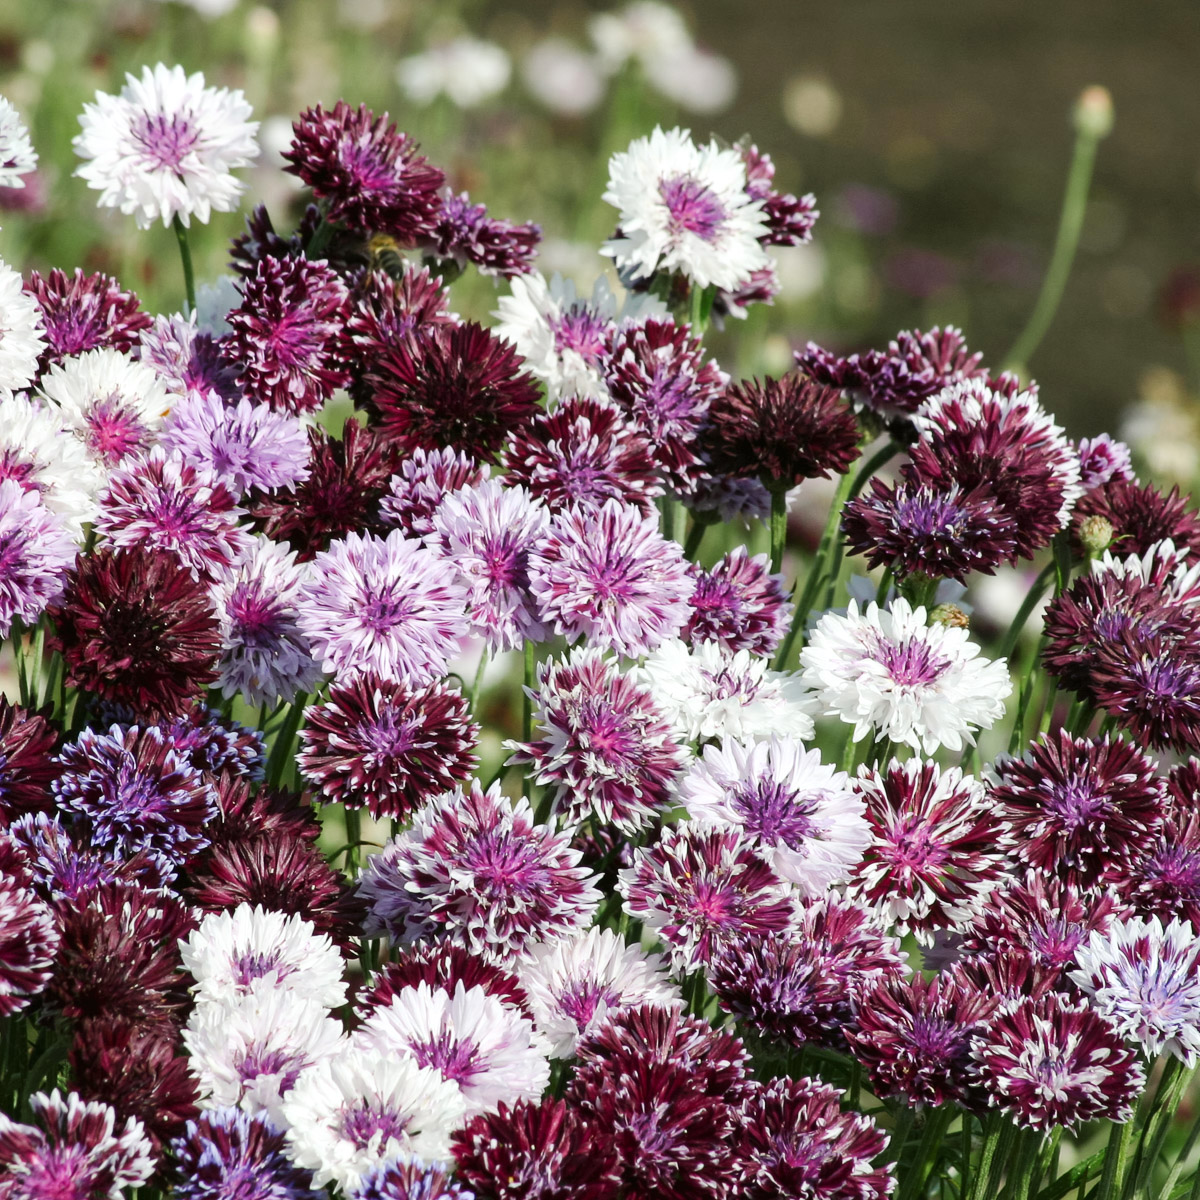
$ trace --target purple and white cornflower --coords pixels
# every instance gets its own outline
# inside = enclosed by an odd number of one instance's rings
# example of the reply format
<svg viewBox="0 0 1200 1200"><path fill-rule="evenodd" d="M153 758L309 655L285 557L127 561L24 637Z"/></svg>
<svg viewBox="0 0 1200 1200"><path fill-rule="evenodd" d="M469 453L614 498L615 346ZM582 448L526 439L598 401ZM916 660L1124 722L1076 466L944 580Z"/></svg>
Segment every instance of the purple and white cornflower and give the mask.
<svg viewBox="0 0 1200 1200"><path fill-rule="evenodd" d="M455 577L454 568L435 551L395 530L384 539L350 533L315 557L300 600L300 627L314 646L314 656L341 681L369 671L384 679L420 686L444 675L470 629L467 613L468 594Z"/></svg>
<svg viewBox="0 0 1200 1200"><path fill-rule="evenodd" d="M451 262L460 272L471 262L481 274L511 279L531 270L541 238L541 228L533 222L517 223L488 216L484 204L472 204L466 192L455 194L447 190L430 232L420 241L426 256Z"/></svg>
<svg viewBox="0 0 1200 1200"><path fill-rule="evenodd" d="M997 822L994 807L982 783L957 768L942 769L935 762L912 759L902 763L894 758L883 771L861 767L854 787L865 802L871 840L853 873L847 894L874 909L884 926L893 926L901 935L911 932L924 944L930 944L934 930L961 928L978 909L984 895L993 889L1006 868L1011 838L1004 824Z"/></svg>
<svg viewBox="0 0 1200 1200"><path fill-rule="evenodd" d="M1076 954L1076 967L1068 977L1089 997L1095 1010L1114 1023L1121 1035L1138 1043L1148 1056L1168 1053L1194 1067L1200 1047L1200 940L1190 922L1174 920L1164 926L1157 918L1114 919L1106 934L1096 930Z"/></svg>
<svg viewBox="0 0 1200 1200"><path fill-rule="evenodd" d="M798 674L771 671L767 658L755 657L745 649L731 655L719 642L705 641L690 647L675 638L661 644L634 676L645 684L681 740L694 741L711 738L749 740L773 736L806 740L814 734L811 697Z"/></svg>
<svg viewBox="0 0 1200 1200"><path fill-rule="evenodd" d="M702 148L691 141L690 131L677 128L667 131L657 127L649 137L637 139L610 160L608 186L602 198L619 210L617 235L604 244L600 252L614 259L619 272L635 282L650 280L658 272L681 274L695 287L733 290L754 271L770 266L770 259L761 243L770 231L761 200L748 195L746 165L737 149L721 149L714 140Z"/></svg>
<svg viewBox="0 0 1200 1200"><path fill-rule="evenodd" d="M452 992L423 983L397 991L387 1005L376 1006L354 1036L357 1047L385 1058L410 1058L423 1067L430 1067L461 1090L468 1114L495 1110L500 1103L539 1099L550 1079L549 1046L530 1021L481 987L466 988L460 982Z"/></svg>
<svg viewBox="0 0 1200 1200"><path fill-rule="evenodd" d="M209 584L227 572L252 545L250 536L237 522L244 513L224 484L204 469L195 467L178 454L155 449L148 455L131 458L111 474L101 498L94 528L116 547L170 550L199 581Z"/></svg>
<svg viewBox="0 0 1200 1200"><path fill-rule="evenodd" d="M31 143L28 130L18 111L6 97L0 96L0 188L13 189L23 189L26 185L23 177L36 169L37 155Z"/></svg>
<svg viewBox="0 0 1200 1200"><path fill-rule="evenodd" d="M292 992L332 1010L346 1002L342 955L326 935L317 934L311 922L297 915L267 910L243 903L232 911L206 914L180 948L183 963L196 981L195 993L198 1004L221 1005L248 994L254 981L263 980L266 986Z"/></svg>
<svg viewBox="0 0 1200 1200"><path fill-rule="evenodd" d="M1125 443L1115 440L1105 432L1094 438L1081 438L1075 446L1080 460L1081 484L1085 491L1089 491L1114 479L1133 481L1135 477L1132 467L1131 450Z"/></svg>
<svg viewBox="0 0 1200 1200"><path fill-rule="evenodd" d="M1111 1021L1083 1003L1073 1003L1056 991L1037 999L1025 997L992 1017L973 1043L972 1054L980 1069L980 1079L992 1102L1020 1126L1048 1132L1061 1127L1074 1129L1082 1122L1103 1119L1119 1123L1129 1122L1146 1080L1135 1050L1129 1047Z"/></svg>
<svg viewBox="0 0 1200 1200"><path fill-rule="evenodd" d="M21 1124L0 1112L0 1174L5 1178L5 1200L45 1200L50 1197L72 1200L119 1200L126 1188L138 1188L151 1177L157 1162L141 1120L129 1116L122 1126L114 1109L104 1102L83 1100L75 1091L64 1097L56 1087L50 1094L38 1092L28 1098L34 1125Z"/></svg>
<svg viewBox="0 0 1200 1200"><path fill-rule="evenodd" d="M181 65L170 68L159 62L153 69L144 66L140 80L127 73L125 86L118 96L97 92L95 104L85 104L80 121L82 132L72 141L77 154L86 161L74 172L101 193L97 204L135 215L139 229L147 229L159 218L166 227L176 219L188 227L192 216L207 224L212 212L234 212L245 186L232 173L232 169L249 165L260 154L255 138L259 123L248 120L252 110L242 91L206 87L202 73L186 75Z"/></svg>
<svg viewBox="0 0 1200 1200"><path fill-rule="evenodd" d="M769 560L765 554L751 557L744 546L738 546L708 570L693 563L696 587L690 601L692 612L681 634L682 640L692 643L717 641L733 654L745 650L756 656L771 656L786 631L793 611L784 591L782 576L769 574Z"/></svg>
<svg viewBox="0 0 1200 1200"><path fill-rule="evenodd" d="M0 390L20 391L28 386L37 375L39 359L46 348L42 315L38 302L24 290L22 276L0 258ZM0 172L4 164L0 157Z"/></svg>
<svg viewBox="0 0 1200 1200"><path fill-rule="evenodd" d="M322 678L322 670L314 656L313 643L300 627L301 590L308 574L306 566L296 562L296 554L285 545L256 536L215 580L210 592L220 626L221 645L218 684L226 698L241 694L252 707L292 699L299 692L311 692Z"/></svg>
<svg viewBox="0 0 1200 1200"><path fill-rule="evenodd" d="M926 610L898 597L886 610L872 602L862 614L853 598L845 615L831 611L822 616L801 654L804 681L815 691L823 712L854 726L852 736L856 742L873 733L930 754L943 745L954 752L974 743L973 728L989 729L1004 713L1004 700L1013 690L1005 658L990 662L979 658L979 647L969 641L966 629L926 623Z"/></svg>
<svg viewBox="0 0 1200 1200"><path fill-rule="evenodd" d="M167 453L179 453L189 462L211 473L239 499L252 489L267 491L292 488L309 477L310 444L302 418L244 399L228 405L216 392L192 392L175 403L163 429L159 442Z"/></svg>
<svg viewBox="0 0 1200 1200"><path fill-rule="evenodd" d="M1127 880L1127 896L1138 916L1157 916L1166 922L1177 916L1200 928L1200 814L1197 810L1197 800L1200 795L1200 760L1193 758L1172 768L1167 778L1167 802L1159 832L1122 878L1122 885Z"/></svg>
<svg viewBox="0 0 1200 1200"><path fill-rule="evenodd" d="M598 508L610 499L637 506L645 516L654 515L653 499L663 492L651 442L610 402L589 398L567 397L550 412L537 414L526 426L513 431L502 453L506 485L520 484L556 514L574 506Z"/></svg>
<svg viewBox="0 0 1200 1200"><path fill-rule="evenodd" d="M200 327L196 312L156 315L150 328L143 332L138 353L140 361L155 371L172 400L172 409L184 398L215 394L230 404L241 398L236 383L236 371L221 358L219 341L212 333ZM236 284L235 288L234 303L237 303Z"/></svg>
<svg viewBox="0 0 1200 1200"><path fill-rule="evenodd" d="M0 639L8 638L14 619L32 627L47 606L59 600L63 593L68 571L75 561L76 545L61 519L43 504L37 490L25 490L17 479L3 478L0 482ZM0 781L0 798L5 793L4 785Z"/></svg>
<svg viewBox="0 0 1200 1200"><path fill-rule="evenodd" d="M231 332L222 343L222 357L240 370L236 381L250 399L287 413L306 413L318 408L351 379L343 360L346 347L345 325L349 312L349 291L327 262L288 257L263 259L240 285L243 302L226 316Z"/></svg>
<svg viewBox="0 0 1200 1200"><path fill-rule="evenodd" d="M466 1105L461 1090L432 1067L422 1067L408 1057L384 1058L374 1052L352 1049L302 1072L282 1104L291 1158L298 1165L313 1171L315 1188L332 1182L350 1194L370 1170L398 1158L415 1158L434 1163L449 1158L450 1134L463 1123Z"/></svg>
<svg viewBox="0 0 1200 1200"><path fill-rule="evenodd" d="M695 587L679 545L662 537L653 518L644 517L638 509L610 499L598 510L567 510L554 518L548 535L530 556L530 584L542 619L571 642L581 638L629 657L643 656L677 634L689 616L687 605Z"/></svg>
<svg viewBox="0 0 1200 1200"><path fill-rule="evenodd" d="M736 828L709 828L688 822L665 830L657 844L635 850L633 866L620 871L617 887L630 913L660 937L677 974L688 973L709 962L722 946L735 938L777 932L790 926L794 903L793 889L760 856L751 836Z"/></svg>
<svg viewBox="0 0 1200 1200"><path fill-rule="evenodd" d="M4 835L0 848L0 989L0 1019L5 1019L25 1009L34 998L44 990L54 971L60 936L52 909L29 887L30 872L25 869L21 843Z"/></svg>
<svg viewBox="0 0 1200 1200"><path fill-rule="evenodd" d="M822 762L819 750L806 751L798 741L774 737L752 744L727 739L721 746L707 745L701 757L677 784L677 796L695 824L747 834L760 856L784 879L812 898L820 898L835 884L845 881L871 841L862 801L852 789L848 775Z"/></svg>
<svg viewBox="0 0 1200 1200"><path fill-rule="evenodd" d="M534 606L529 579L530 558L550 530L550 514L520 486L504 487L499 480L490 479L447 495L432 516L432 530L425 541L452 565L467 592L472 635L482 637L490 654L519 648L525 640L544 641L547 632Z"/></svg>
<svg viewBox="0 0 1200 1200"><path fill-rule="evenodd" d="M402 944L427 937L446 940L503 963L515 959L532 944L569 935L588 926L600 897L595 878L580 862L581 852L571 847L569 836L535 824L529 801L507 799L495 784L485 792L476 780L469 789L433 798L414 814L412 825L369 861L359 882L359 893L370 909L365 927L371 935L385 931Z"/></svg>
<svg viewBox="0 0 1200 1200"><path fill-rule="evenodd" d="M522 964L520 977L532 1008L536 1027L549 1042L551 1056L562 1060L573 1057L578 1041L603 1025L619 1010L649 1003L666 1007L683 1003L678 988L669 981L665 962L660 955L645 952L639 945L626 945L623 938L610 930L593 927L581 936L531 947Z"/></svg>
<svg viewBox="0 0 1200 1200"><path fill-rule="evenodd" d="M142 850L158 853L179 867L210 843L206 828L216 815L216 793L202 775L171 744L161 727L129 728L113 725L106 734L87 729L58 756L62 772L52 786L60 811L87 819L93 844L99 847L115 847L124 857Z"/></svg>
<svg viewBox="0 0 1200 1200"><path fill-rule="evenodd" d="M351 1194L353 1200L475 1200L475 1195L443 1166L427 1164L418 1159L399 1158L368 1170L362 1176L359 1185ZM489 1173L486 1178L497 1179L506 1177ZM307 1194L302 1200L311 1200L311 1194Z"/></svg>
<svg viewBox="0 0 1200 1200"><path fill-rule="evenodd" d="M534 720L540 737L527 744L510 744L516 751L511 762L532 764L537 784L554 787L553 810L566 825L575 827L591 817L632 835L649 826L670 804L672 783L686 755L648 689L605 658L602 650L585 647L572 651L564 660L552 659L538 666L538 686L534 694Z"/></svg>
<svg viewBox="0 0 1200 1200"><path fill-rule="evenodd" d="M380 514L386 524L400 529L409 537L420 538L432 532L434 513L445 497L464 488L480 486L490 476L490 465L479 463L470 455L449 447L429 450L418 447L401 462L390 480L388 493L380 500Z"/></svg>

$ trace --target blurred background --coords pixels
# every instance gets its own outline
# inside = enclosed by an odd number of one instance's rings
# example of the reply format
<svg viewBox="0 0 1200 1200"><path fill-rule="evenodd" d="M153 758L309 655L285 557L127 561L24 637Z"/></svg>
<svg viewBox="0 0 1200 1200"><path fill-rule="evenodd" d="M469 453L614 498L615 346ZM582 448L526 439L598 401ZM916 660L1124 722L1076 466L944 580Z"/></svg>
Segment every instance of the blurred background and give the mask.
<svg viewBox="0 0 1200 1200"><path fill-rule="evenodd" d="M615 4L555 0L0 0L0 87L28 121L41 162L28 187L0 197L0 256L19 269L82 266L116 273L154 311L180 307L182 286L170 231L137 232L132 219L95 209L94 193L72 176L78 114L97 89L119 91L126 71L161 60L204 72L208 83L244 88L261 122L262 164L248 173L248 203L267 202L278 228L293 221L304 199L278 167L295 113L340 98L390 112L453 181L496 216L540 222L545 234L541 268L575 276L586 287L606 265L595 249L611 231L614 212L601 202L608 155L661 122L731 142L747 135L776 161L780 187L816 193L822 213L812 245L781 253L782 295L713 338L715 355L735 375L787 368L792 348L811 338L839 351L885 344L900 329L954 322L993 366L1003 359L1029 313L1053 244L1072 145L1071 109L1084 86L1101 83L1113 93L1117 123L1100 150L1079 252L1061 309L1029 366L1046 404L1075 436L1121 430L1142 452L1143 468L1190 485L1200 467L1196 394L1200 386L1200 9L1194 0L1164 0L1138 7L1112 0L947 4L921 0L777 0ZM193 235L201 281L221 274L226 240L241 228L243 214L220 214ZM458 311L485 319L505 285L470 273L454 287Z"/></svg>

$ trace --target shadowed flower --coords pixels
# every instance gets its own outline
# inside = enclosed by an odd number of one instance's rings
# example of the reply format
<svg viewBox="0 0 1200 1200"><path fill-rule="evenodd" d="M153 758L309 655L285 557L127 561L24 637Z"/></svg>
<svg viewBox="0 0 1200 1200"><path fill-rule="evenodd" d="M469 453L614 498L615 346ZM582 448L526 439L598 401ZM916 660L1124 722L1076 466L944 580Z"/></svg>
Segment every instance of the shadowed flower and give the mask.
<svg viewBox="0 0 1200 1200"><path fill-rule="evenodd" d="M683 640L693 644L709 641L719 642L730 654L745 650L756 656L771 656L786 631L792 610L784 590L782 576L770 574L767 555L750 556L745 546L738 546L707 571L693 563L692 571L696 579L696 588L690 600L692 614L680 635Z"/></svg>
<svg viewBox="0 0 1200 1200"><path fill-rule="evenodd" d="M36 169L37 157L29 137L29 132L17 110L7 98L0 97L0 188L22 189L26 186L23 177Z"/></svg>
<svg viewBox="0 0 1200 1200"><path fill-rule="evenodd" d="M37 713L11 703L6 696L0 695L0 826L7 826L26 814L51 811L53 804L50 794L50 785L57 776L58 768L53 753L59 735L47 714Z"/></svg>
<svg viewBox="0 0 1200 1200"><path fill-rule="evenodd" d="M533 223L516 223L488 216L485 204L471 204L467 192L457 194L447 193L443 198L430 233L421 240L422 249L428 255L451 262L461 271L468 262L475 265L481 274L509 278L531 271L541 237L541 228Z"/></svg>
<svg viewBox="0 0 1200 1200"><path fill-rule="evenodd" d="M34 997L44 990L55 968L59 936L51 909L29 888L30 878L19 843L0 833L0 1019L5 1019L25 1009Z"/></svg>
<svg viewBox="0 0 1200 1200"><path fill-rule="evenodd" d="M480 485L489 477L490 468L466 454L448 447L431 450L418 448L400 463L390 480L388 493L380 502L381 519L389 526L399 528L409 537L419 538L433 532L433 516L445 497L462 489Z"/></svg>

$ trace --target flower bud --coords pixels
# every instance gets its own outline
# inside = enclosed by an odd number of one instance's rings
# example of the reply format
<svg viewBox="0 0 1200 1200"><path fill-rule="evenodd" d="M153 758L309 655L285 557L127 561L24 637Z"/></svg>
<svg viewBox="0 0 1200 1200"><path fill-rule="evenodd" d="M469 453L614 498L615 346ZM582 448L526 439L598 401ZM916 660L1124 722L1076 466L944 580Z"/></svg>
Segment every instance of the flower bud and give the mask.
<svg viewBox="0 0 1200 1200"><path fill-rule="evenodd" d="M1080 524L1078 534L1081 545L1088 558L1095 558L1102 554L1111 544L1114 532L1111 522L1103 515L1091 515L1084 518Z"/></svg>
<svg viewBox="0 0 1200 1200"><path fill-rule="evenodd" d="M967 628L969 624L968 614L960 607L952 603L942 603L933 608L929 617L929 624L939 624L951 628Z"/></svg>
<svg viewBox="0 0 1200 1200"><path fill-rule="evenodd" d="M1073 123L1079 133L1088 135L1097 140L1104 138L1111 132L1114 120L1114 108L1111 94L1107 88L1097 85L1086 87L1078 98L1073 113Z"/></svg>

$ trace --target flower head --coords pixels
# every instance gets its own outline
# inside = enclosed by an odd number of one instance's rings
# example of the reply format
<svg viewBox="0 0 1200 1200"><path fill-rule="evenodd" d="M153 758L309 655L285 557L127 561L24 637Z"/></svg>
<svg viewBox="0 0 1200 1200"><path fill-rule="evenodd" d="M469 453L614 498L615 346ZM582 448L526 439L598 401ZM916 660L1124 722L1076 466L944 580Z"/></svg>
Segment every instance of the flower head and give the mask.
<svg viewBox="0 0 1200 1200"><path fill-rule="evenodd" d="M22 189L26 186L23 177L36 169L37 155L31 144L28 130L16 109L7 98L0 96L0 187Z"/></svg>
<svg viewBox="0 0 1200 1200"><path fill-rule="evenodd" d="M405 1159L401 1158L371 1169L363 1174L358 1188L352 1193L353 1200L474 1200L474 1194L467 1189L442 1166L427 1164L418 1159Z"/></svg>
<svg viewBox="0 0 1200 1200"><path fill-rule="evenodd" d="M484 204L472 204L466 191L457 195L447 191L430 233L422 242L426 253L450 263L460 271L470 262L475 265L481 274L511 278L531 270L541 236L541 228L533 223L516 223L488 216Z"/></svg>
<svg viewBox="0 0 1200 1200"><path fill-rule="evenodd" d="M489 477L491 467L479 463L467 454L448 447L434 450L416 449L399 463L396 473L391 477L388 494L380 501L381 516L387 525L401 529L406 535L419 538L433 532L433 515L445 497L464 488L479 486Z"/></svg>
<svg viewBox="0 0 1200 1200"><path fill-rule="evenodd" d="M53 754L59 733L45 714L35 712L12 703L0 694L0 826L7 826L25 814L50 811L50 785L59 772Z"/></svg>
<svg viewBox="0 0 1200 1200"><path fill-rule="evenodd" d="M734 654L744 650L755 656L770 656L785 633L792 608L786 597L781 576L770 574L767 555L750 556L744 546L738 546L708 570L692 565L697 587L690 600L692 614L681 633L681 639L694 644L713 640Z"/></svg>
<svg viewBox="0 0 1200 1200"><path fill-rule="evenodd" d="M46 349L42 313L35 299L24 290L21 275L0 258L0 388L16 391L26 388L37 375L40 357ZM3 105L8 103L0 96L0 178L3 174Z"/></svg>
<svg viewBox="0 0 1200 1200"><path fill-rule="evenodd" d="M1129 447L1106 433L1102 433L1096 437L1080 439L1076 447L1081 467L1081 483L1085 491L1089 491L1113 479L1134 480Z"/></svg>
<svg viewBox="0 0 1200 1200"><path fill-rule="evenodd" d="M234 211L245 186L231 174L233 168L249 165L260 153L254 137L259 124L248 120L252 109L240 90L208 88L201 73L186 75L181 65L170 68L159 62L154 68L144 67L140 80L127 73L125 86L118 97L97 91L95 104L85 104L80 121L83 130L72 143L84 162L75 172L101 194L97 204L135 215L139 228L148 229L157 218L169 226L176 217L187 227L192 216L206 224L212 212Z"/></svg>
<svg viewBox="0 0 1200 1200"><path fill-rule="evenodd" d="M1149 484L1116 476L1087 491L1073 510L1073 531L1076 535L1080 524L1089 517L1102 516L1110 522L1114 532L1112 546L1116 554L1142 554L1161 541L1171 539L1175 545L1193 555L1200 551L1200 516L1190 504L1190 497L1181 495L1177 486L1166 494Z"/></svg>
<svg viewBox="0 0 1200 1200"><path fill-rule="evenodd" d="M63 522L43 504L36 490L24 490L16 479L0 479L0 638L7 638L15 619L32 628L47 605L61 599L69 568L74 564L76 547ZM0 784L0 799L4 789Z"/></svg>
<svg viewBox="0 0 1200 1200"><path fill-rule="evenodd" d="M29 887L30 877L22 862L22 856L17 844L5 835L0 835L0 971L0 1019L5 1019L25 1009L34 998L44 990L55 968L59 934L52 911Z"/></svg>

